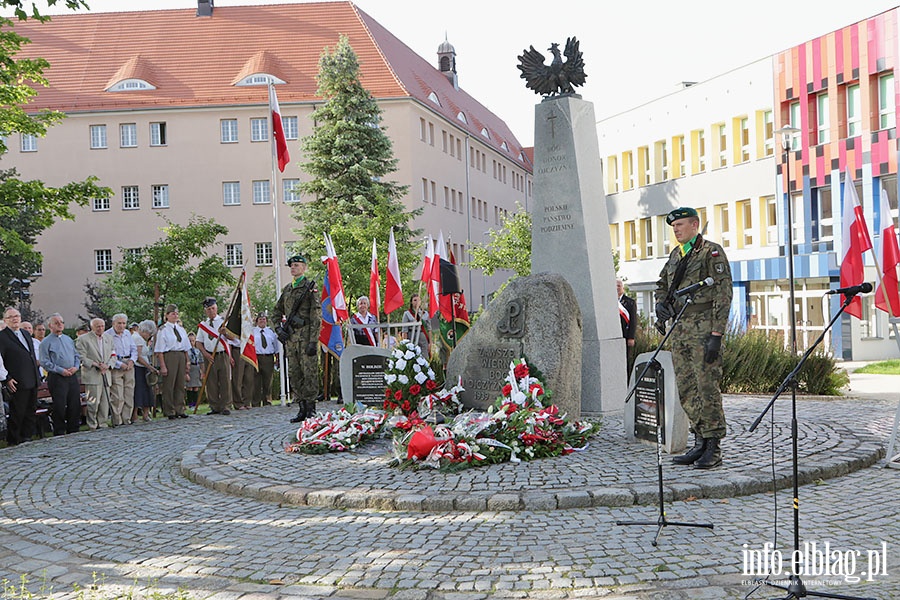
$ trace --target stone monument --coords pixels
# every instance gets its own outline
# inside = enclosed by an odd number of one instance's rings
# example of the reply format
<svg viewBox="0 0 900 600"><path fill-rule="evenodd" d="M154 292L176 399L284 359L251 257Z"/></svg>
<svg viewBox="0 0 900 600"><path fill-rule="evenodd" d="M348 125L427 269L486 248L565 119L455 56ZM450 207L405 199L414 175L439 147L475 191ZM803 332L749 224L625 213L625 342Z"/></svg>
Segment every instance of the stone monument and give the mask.
<svg viewBox="0 0 900 600"><path fill-rule="evenodd" d="M658 387L661 401L660 410L662 426L662 449L669 454L679 453L686 448L689 427L688 420L681 405L675 378L675 372L670 351L662 351L656 356L662 370L658 374L651 367L637 385L634 393L624 411L624 423L626 439L653 445L657 443L656 430L656 392ZM653 353L647 351L636 358L632 373L632 380L640 376Z"/></svg>
<svg viewBox="0 0 900 600"><path fill-rule="evenodd" d="M493 404L500 395L512 362L524 357L541 372L546 388L552 392L552 402L574 419L581 416L582 324L581 312L571 286L558 274L544 273L515 279L494 299L450 355L447 371L448 386L455 384L461 376L465 390L461 395L462 403L468 407L484 409Z"/></svg>

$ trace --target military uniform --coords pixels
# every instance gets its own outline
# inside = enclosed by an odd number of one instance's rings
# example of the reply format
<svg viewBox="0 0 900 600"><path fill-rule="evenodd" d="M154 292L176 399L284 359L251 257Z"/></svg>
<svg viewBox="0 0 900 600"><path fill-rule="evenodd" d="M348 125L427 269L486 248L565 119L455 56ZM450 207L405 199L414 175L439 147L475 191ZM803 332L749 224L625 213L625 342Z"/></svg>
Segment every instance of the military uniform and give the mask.
<svg viewBox="0 0 900 600"><path fill-rule="evenodd" d="M317 354L321 315L319 295L315 282L302 275L284 287L272 313L272 321L276 328L286 318L291 330L290 337L284 346L293 398L298 404L300 411L297 417L313 415L315 411L315 402L318 392Z"/></svg>
<svg viewBox="0 0 900 600"><path fill-rule="evenodd" d="M689 420L696 439L695 448L683 457L675 457L676 464L692 464L700 458L709 441L713 439L718 453L718 441L726 435L726 424L719 384L722 374L722 361L717 344L712 355L708 349L712 332L722 334L726 331L733 293L730 265L722 247L698 234L693 240L693 248L683 257L683 246L674 248L657 281L656 303L668 304L673 314L678 314L685 302L687 296L671 299L669 293L712 277L715 284L701 287L693 295L693 303L687 307L670 339L676 378L681 404ZM681 260L688 260L681 281L673 282ZM721 461L719 453L716 464L697 463L697 467L717 466ZM713 342L720 345L721 337Z"/></svg>

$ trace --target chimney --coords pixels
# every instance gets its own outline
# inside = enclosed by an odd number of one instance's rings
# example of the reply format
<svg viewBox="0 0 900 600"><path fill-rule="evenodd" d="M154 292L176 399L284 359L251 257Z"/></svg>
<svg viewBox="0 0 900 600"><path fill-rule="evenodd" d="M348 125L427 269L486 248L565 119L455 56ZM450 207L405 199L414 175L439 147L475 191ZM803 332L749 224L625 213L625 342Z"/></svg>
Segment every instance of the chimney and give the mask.
<svg viewBox="0 0 900 600"><path fill-rule="evenodd" d="M213 8L214 8L213 4L214 0L198 0L198 4L197 9L196 16L200 17L203 16L208 17L212 16Z"/></svg>

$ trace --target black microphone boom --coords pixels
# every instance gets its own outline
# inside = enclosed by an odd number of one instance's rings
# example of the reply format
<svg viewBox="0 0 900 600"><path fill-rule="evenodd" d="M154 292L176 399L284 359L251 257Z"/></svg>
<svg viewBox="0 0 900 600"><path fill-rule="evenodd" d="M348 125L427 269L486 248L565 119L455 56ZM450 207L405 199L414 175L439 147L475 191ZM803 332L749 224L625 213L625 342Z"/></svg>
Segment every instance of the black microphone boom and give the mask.
<svg viewBox="0 0 900 600"><path fill-rule="evenodd" d="M674 295L678 297L695 292L697 290L702 287L707 286L715 285L715 281L712 277L708 277L701 281L685 287L681 289L676 291Z"/></svg>
<svg viewBox="0 0 900 600"><path fill-rule="evenodd" d="M869 293L873 291L873 286L870 282L865 282L858 285L830 290L825 294L830 295L842 294L848 296L855 295L861 293Z"/></svg>

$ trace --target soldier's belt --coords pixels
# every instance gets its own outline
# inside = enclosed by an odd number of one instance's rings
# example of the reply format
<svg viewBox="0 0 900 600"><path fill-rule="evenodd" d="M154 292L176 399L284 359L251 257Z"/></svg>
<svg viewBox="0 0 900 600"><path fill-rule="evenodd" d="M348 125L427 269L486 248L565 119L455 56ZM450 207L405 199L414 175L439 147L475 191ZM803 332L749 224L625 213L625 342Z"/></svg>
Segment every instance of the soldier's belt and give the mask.
<svg viewBox="0 0 900 600"><path fill-rule="evenodd" d="M684 315L693 315L705 312L711 310L713 306L713 302L707 302L705 303L697 303L689 305L685 310Z"/></svg>

